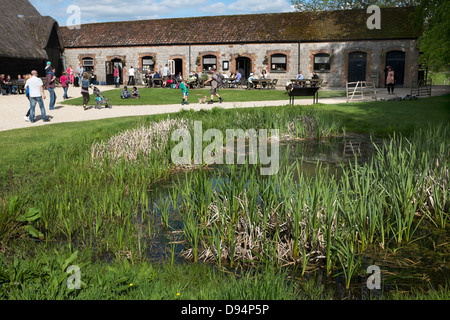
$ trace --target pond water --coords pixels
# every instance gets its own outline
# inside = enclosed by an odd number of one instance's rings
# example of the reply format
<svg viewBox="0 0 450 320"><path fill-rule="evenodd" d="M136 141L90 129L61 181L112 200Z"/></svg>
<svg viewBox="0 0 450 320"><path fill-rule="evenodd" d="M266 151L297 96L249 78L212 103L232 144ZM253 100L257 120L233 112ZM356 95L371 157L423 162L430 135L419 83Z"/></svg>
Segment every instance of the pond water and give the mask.
<svg viewBox="0 0 450 320"><path fill-rule="evenodd" d="M407 246L399 248L396 244L389 244L387 250L381 250L377 248L369 248L364 255L363 270L372 265L376 265L382 269L382 290L386 291L392 289L404 288L408 291L412 287L425 287L441 285L445 279L445 273L449 271L449 266L445 265L445 255L450 255L449 245L450 241L449 233L445 231L438 231L434 228L421 225L418 230L414 242ZM300 160L302 173L314 176L319 161L323 169L339 177L342 167L355 160L357 154L357 161L362 163L369 160L375 151L374 143L380 145L382 140L356 134L350 134L343 137L336 137L319 141L293 141L280 143L280 157L287 153L288 157L287 165ZM177 207L180 203L181 199L171 200L170 196L174 186L173 182L169 181L161 184L151 192L150 197L151 219L154 226L153 236L148 244L147 257L154 262L166 260L185 261L179 254L186 248L183 239L183 221L177 213ZM354 278L350 291L345 289L345 280L343 274L338 274L332 277L326 277L323 270L319 269L312 273L306 274L305 279L312 277L321 282L328 288L334 291L337 298L357 298L377 295L378 290L368 290L367 285L367 274L359 275ZM210 165L208 169L212 187L222 184L217 171L226 170L226 165ZM184 184L186 173L181 173L171 181L178 181ZM163 207L168 211L170 217L164 226ZM294 174L294 180L298 178Z"/></svg>

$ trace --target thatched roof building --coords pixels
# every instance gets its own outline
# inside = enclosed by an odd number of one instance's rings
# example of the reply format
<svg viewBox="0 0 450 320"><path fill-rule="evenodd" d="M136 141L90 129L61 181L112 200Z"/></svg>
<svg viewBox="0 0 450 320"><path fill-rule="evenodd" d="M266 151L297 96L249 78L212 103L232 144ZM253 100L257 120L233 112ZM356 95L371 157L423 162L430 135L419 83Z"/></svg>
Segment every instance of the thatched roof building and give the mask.
<svg viewBox="0 0 450 320"><path fill-rule="evenodd" d="M0 12L0 45L0 73L10 74L15 77L18 74L28 73L33 69L43 72L46 60L51 61L53 66L59 71L61 70L61 54L63 51L63 41L60 33L58 24L53 18L41 15L28 0L2 0L2 9Z"/></svg>

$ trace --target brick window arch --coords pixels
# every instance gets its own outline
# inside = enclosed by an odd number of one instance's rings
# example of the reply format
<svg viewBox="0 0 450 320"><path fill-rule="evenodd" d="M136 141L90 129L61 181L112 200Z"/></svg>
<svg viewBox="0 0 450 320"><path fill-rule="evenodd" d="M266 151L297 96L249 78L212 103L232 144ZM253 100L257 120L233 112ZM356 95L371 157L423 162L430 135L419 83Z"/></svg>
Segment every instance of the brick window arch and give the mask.
<svg viewBox="0 0 450 320"><path fill-rule="evenodd" d="M270 56L270 70L273 71L286 71L287 69L287 62L288 58L286 54L280 53L275 53Z"/></svg>
<svg viewBox="0 0 450 320"><path fill-rule="evenodd" d="M203 56L202 57L202 69L203 71L207 71L211 70L214 66L217 68L218 62L217 55L207 54Z"/></svg>
<svg viewBox="0 0 450 320"><path fill-rule="evenodd" d="M318 53L314 55L314 59L313 70L316 72L325 72L330 71L331 67L331 55L327 53Z"/></svg>

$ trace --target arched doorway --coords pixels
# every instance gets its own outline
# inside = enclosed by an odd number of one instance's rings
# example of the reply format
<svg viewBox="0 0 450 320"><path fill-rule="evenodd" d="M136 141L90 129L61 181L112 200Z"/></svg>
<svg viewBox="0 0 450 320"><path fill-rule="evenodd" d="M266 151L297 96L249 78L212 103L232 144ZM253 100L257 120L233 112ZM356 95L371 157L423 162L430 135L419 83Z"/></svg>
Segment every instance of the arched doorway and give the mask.
<svg viewBox="0 0 450 320"><path fill-rule="evenodd" d="M239 57L237 58L236 59L236 71L239 71L241 74L243 78L248 78L250 74L252 71L251 59L246 57Z"/></svg>
<svg viewBox="0 0 450 320"><path fill-rule="evenodd" d="M119 73L119 84L122 84L123 80L123 67L122 60L119 58L115 58L110 61L106 61L105 65L106 73L106 84L109 85L114 85L114 66L118 67Z"/></svg>
<svg viewBox="0 0 450 320"><path fill-rule="evenodd" d="M386 54L386 67L391 66L394 72L395 76L395 81L396 86L403 86L404 82L405 60L405 53L401 51L391 51ZM387 72L385 72L385 80L387 76Z"/></svg>
<svg viewBox="0 0 450 320"><path fill-rule="evenodd" d="M348 82L366 81L366 72L367 58L367 54L364 52L353 52L349 54L348 63Z"/></svg>
<svg viewBox="0 0 450 320"><path fill-rule="evenodd" d="M172 59L174 60L175 77L176 76L181 72L181 75L184 76L183 67L183 60L181 58Z"/></svg>

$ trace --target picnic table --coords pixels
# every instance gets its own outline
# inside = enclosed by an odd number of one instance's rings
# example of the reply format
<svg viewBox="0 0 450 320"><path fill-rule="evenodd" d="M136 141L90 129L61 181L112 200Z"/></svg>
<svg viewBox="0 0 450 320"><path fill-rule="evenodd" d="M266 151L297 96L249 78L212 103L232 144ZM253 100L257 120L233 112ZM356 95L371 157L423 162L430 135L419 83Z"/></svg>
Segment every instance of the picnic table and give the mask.
<svg viewBox="0 0 450 320"><path fill-rule="evenodd" d="M288 90L287 94L288 94L290 100L290 104L294 104L295 95L296 96L312 96L313 98L313 104L318 103L318 92L320 88L321 82L322 84L322 79L314 79L296 80L295 78L295 84L299 83L299 85L294 86L294 83L292 89Z"/></svg>
<svg viewBox="0 0 450 320"><path fill-rule="evenodd" d="M157 78L155 79L156 78L152 79L153 88L154 87L162 87L163 83L163 79L161 78Z"/></svg>
<svg viewBox="0 0 450 320"><path fill-rule="evenodd" d="M24 87L24 82L18 83L18 82L16 79L14 82L14 80L4 84L4 86L10 87L12 91L12 89L13 87L17 87L17 91L20 95L21 92L23 94L25 90Z"/></svg>
<svg viewBox="0 0 450 320"><path fill-rule="evenodd" d="M323 79L305 79L299 80L295 79L291 79L291 83L294 84L298 82L299 82L300 86L305 87L316 87L317 85L319 88L322 83Z"/></svg>
<svg viewBox="0 0 450 320"><path fill-rule="evenodd" d="M274 80L268 79L253 79L251 85L249 82L248 85L248 89L275 89L275 86L278 80L279 79L272 79Z"/></svg>

